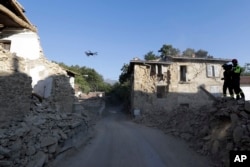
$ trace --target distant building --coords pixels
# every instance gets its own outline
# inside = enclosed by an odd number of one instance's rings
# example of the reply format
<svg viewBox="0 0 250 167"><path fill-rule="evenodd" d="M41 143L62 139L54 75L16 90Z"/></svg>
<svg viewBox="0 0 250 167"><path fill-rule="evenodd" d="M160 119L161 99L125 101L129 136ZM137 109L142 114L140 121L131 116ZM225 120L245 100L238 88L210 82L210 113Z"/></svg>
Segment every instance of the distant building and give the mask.
<svg viewBox="0 0 250 167"><path fill-rule="evenodd" d="M207 104L211 104L215 98L222 95L222 89L223 81L221 80L223 73L222 65L232 60L209 58L198 58L194 57L190 58L184 57L176 57L168 56L163 60L146 61L140 60L130 60L131 86L131 110L133 111L150 112L160 110L170 112L176 108L181 106L194 108L202 106Z"/></svg>

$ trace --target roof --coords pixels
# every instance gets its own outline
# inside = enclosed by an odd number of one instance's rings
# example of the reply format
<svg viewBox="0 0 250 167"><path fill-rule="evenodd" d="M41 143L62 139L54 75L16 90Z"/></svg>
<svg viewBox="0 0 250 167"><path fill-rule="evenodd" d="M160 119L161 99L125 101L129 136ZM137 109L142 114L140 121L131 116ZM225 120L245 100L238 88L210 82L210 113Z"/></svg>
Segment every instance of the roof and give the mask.
<svg viewBox="0 0 250 167"><path fill-rule="evenodd" d="M75 72L68 69L66 69L64 68L65 71L70 74L75 76L76 75L80 75L80 74Z"/></svg>
<svg viewBox="0 0 250 167"><path fill-rule="evenodd" d="M180 57L167 56L165 60L161 59L153 60L146 60L134 59L130 61L130 64L165 64L169 65L173 63L174 62L210 62L223 64L229 62L231 62L231 59L212 58L205 58L189 57L184 57L180 56Z"/></svg>
<svg viewBox="0 0 250 167"><path fill-rule="evenodd" d="M148 61L144 60L131 60L130 63L135 64L163 64L170 65L171 63L172 62L164 61L156 61L152 60Z"/></svg>
<svg viewBox="0 0 250 167"><path fill-rule="evenodd" d="M210 57L206 58L192 57L175 56L167 56L166 59L166 61L172 61L176 62L181 61L181 62L185 61L186 62L211 62L224 63L231 62L231 59L214 58Z"/></svg>
<svg viewBox="0 0 250 167"><path fill-rule="evenodd" d="M23 7L15 0L0 0L0 30L6 27L11 28L26 28L34 32L38 31L37 30L35 26L31 24L27 17L24 15L25 11Z"/></svg>

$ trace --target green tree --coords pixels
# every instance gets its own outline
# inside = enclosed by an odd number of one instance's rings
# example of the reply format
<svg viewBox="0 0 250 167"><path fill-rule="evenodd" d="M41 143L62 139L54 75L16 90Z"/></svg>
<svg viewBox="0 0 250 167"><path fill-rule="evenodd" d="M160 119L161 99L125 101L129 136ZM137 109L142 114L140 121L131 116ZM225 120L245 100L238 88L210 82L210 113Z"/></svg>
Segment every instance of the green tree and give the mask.
<svg viewBox="0 0 250 167"><path fill-rule="evenodd" d="M78 74L75 77L75 82L83 92L87 93L91 91L110 91L111 87L112 86L104 82L103 77L93 69L86 67L85 66L81 67L78 65L67 66L66 64L62 63L56 63L58 64L62 67L66 69L70 70Z"/></svg>
<svg viewBox="0 0 250 167"><path fill-rule="evenodd" d="M190 48L187 48L187 49L183 51L182 56L185 57L191 57L195 56L195 50Z"/></svg>
<svg viewBox="0 0 250 167"><path fill-rule="evenodd" d="M144 55L144 59L147 60L155 60L159 58L160 57L156 55L152 52L154 51L152 51L148 52L148 53Z"/></svg>
<svg viewBox="0 0 250 167"><path fill-rule="evenodd" d="M122 68L121 69L122 72L119 77L119 82L122 84L128 81L129 81L130 77L129 70L129 64L124 64Z"/></svg>
<svg viewBox="0 0 250 167"><path fill-rule="evenodd" d="M160 49L161 50L157 51L161 53L160 57L163 58L165 58L167 56L178 56L180 52L180 50L176 48L175 49L172 45L168 45L164 44Z"/></svg>
<svg viewBox="0 0 250 167"><path fill-rule="evenodd" d="M195 52L195 56L199 58L213 58L213 56L212 56L207 53L209 52L201 49Z"/></svg>
<svg viewBox="0 0 250 167"><path fill-rule="evenodd" d="M130 77L129 64L124 64L121 69L122 72L121 73L119 77L119 82L118 82L113 85L111 90L108 95L110 96L109 101L109 103L114 104L123 104L126 109L128 109L130 105L130 89L131 91L130 82Z"/></svg>

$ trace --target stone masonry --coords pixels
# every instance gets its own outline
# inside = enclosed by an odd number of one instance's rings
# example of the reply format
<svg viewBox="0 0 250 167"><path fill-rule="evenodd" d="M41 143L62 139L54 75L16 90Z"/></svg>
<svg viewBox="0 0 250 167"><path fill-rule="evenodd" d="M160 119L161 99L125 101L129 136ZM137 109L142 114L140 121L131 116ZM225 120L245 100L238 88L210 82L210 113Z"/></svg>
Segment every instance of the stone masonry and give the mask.
<svg viewBox="0 0 250 167"><path fill-rule="evenodd" d="M82 135L81 140L86 137L89 125L88 120L89 119L86 113L84 115L83 109L70 113L64 113L53 109L51 101L47 100L40 102L38 98L34 97L32 99L31 108L29 112L26 112L23 119L17 119L13 120L0 129L0 167L36 167L48 166L49 163L54 160L57 156L71 148L74 147L73 139L81 134Z"/></svg>
<svg viewBox="0 0 250 167"><path fill-rule="evenodd" d="M32 78L27 75L23 73L24 69L23 59L19 57L15 56L15 54L10 53L0 48L0 116L0 127L14 118L21 118L30 108L30 99L32 90L31 86Z"/></svg>

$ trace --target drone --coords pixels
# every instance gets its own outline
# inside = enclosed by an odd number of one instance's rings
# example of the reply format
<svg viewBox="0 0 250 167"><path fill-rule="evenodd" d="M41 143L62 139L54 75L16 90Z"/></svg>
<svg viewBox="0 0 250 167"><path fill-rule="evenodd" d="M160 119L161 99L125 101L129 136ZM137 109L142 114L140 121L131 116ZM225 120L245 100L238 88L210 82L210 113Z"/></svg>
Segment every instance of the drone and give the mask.
<svg viewBox="0 0 250 167"><path fill-rule="evenodd" d="M97 52L85 51L86 56L91 56L98 55L98 53Z"/></svg>

